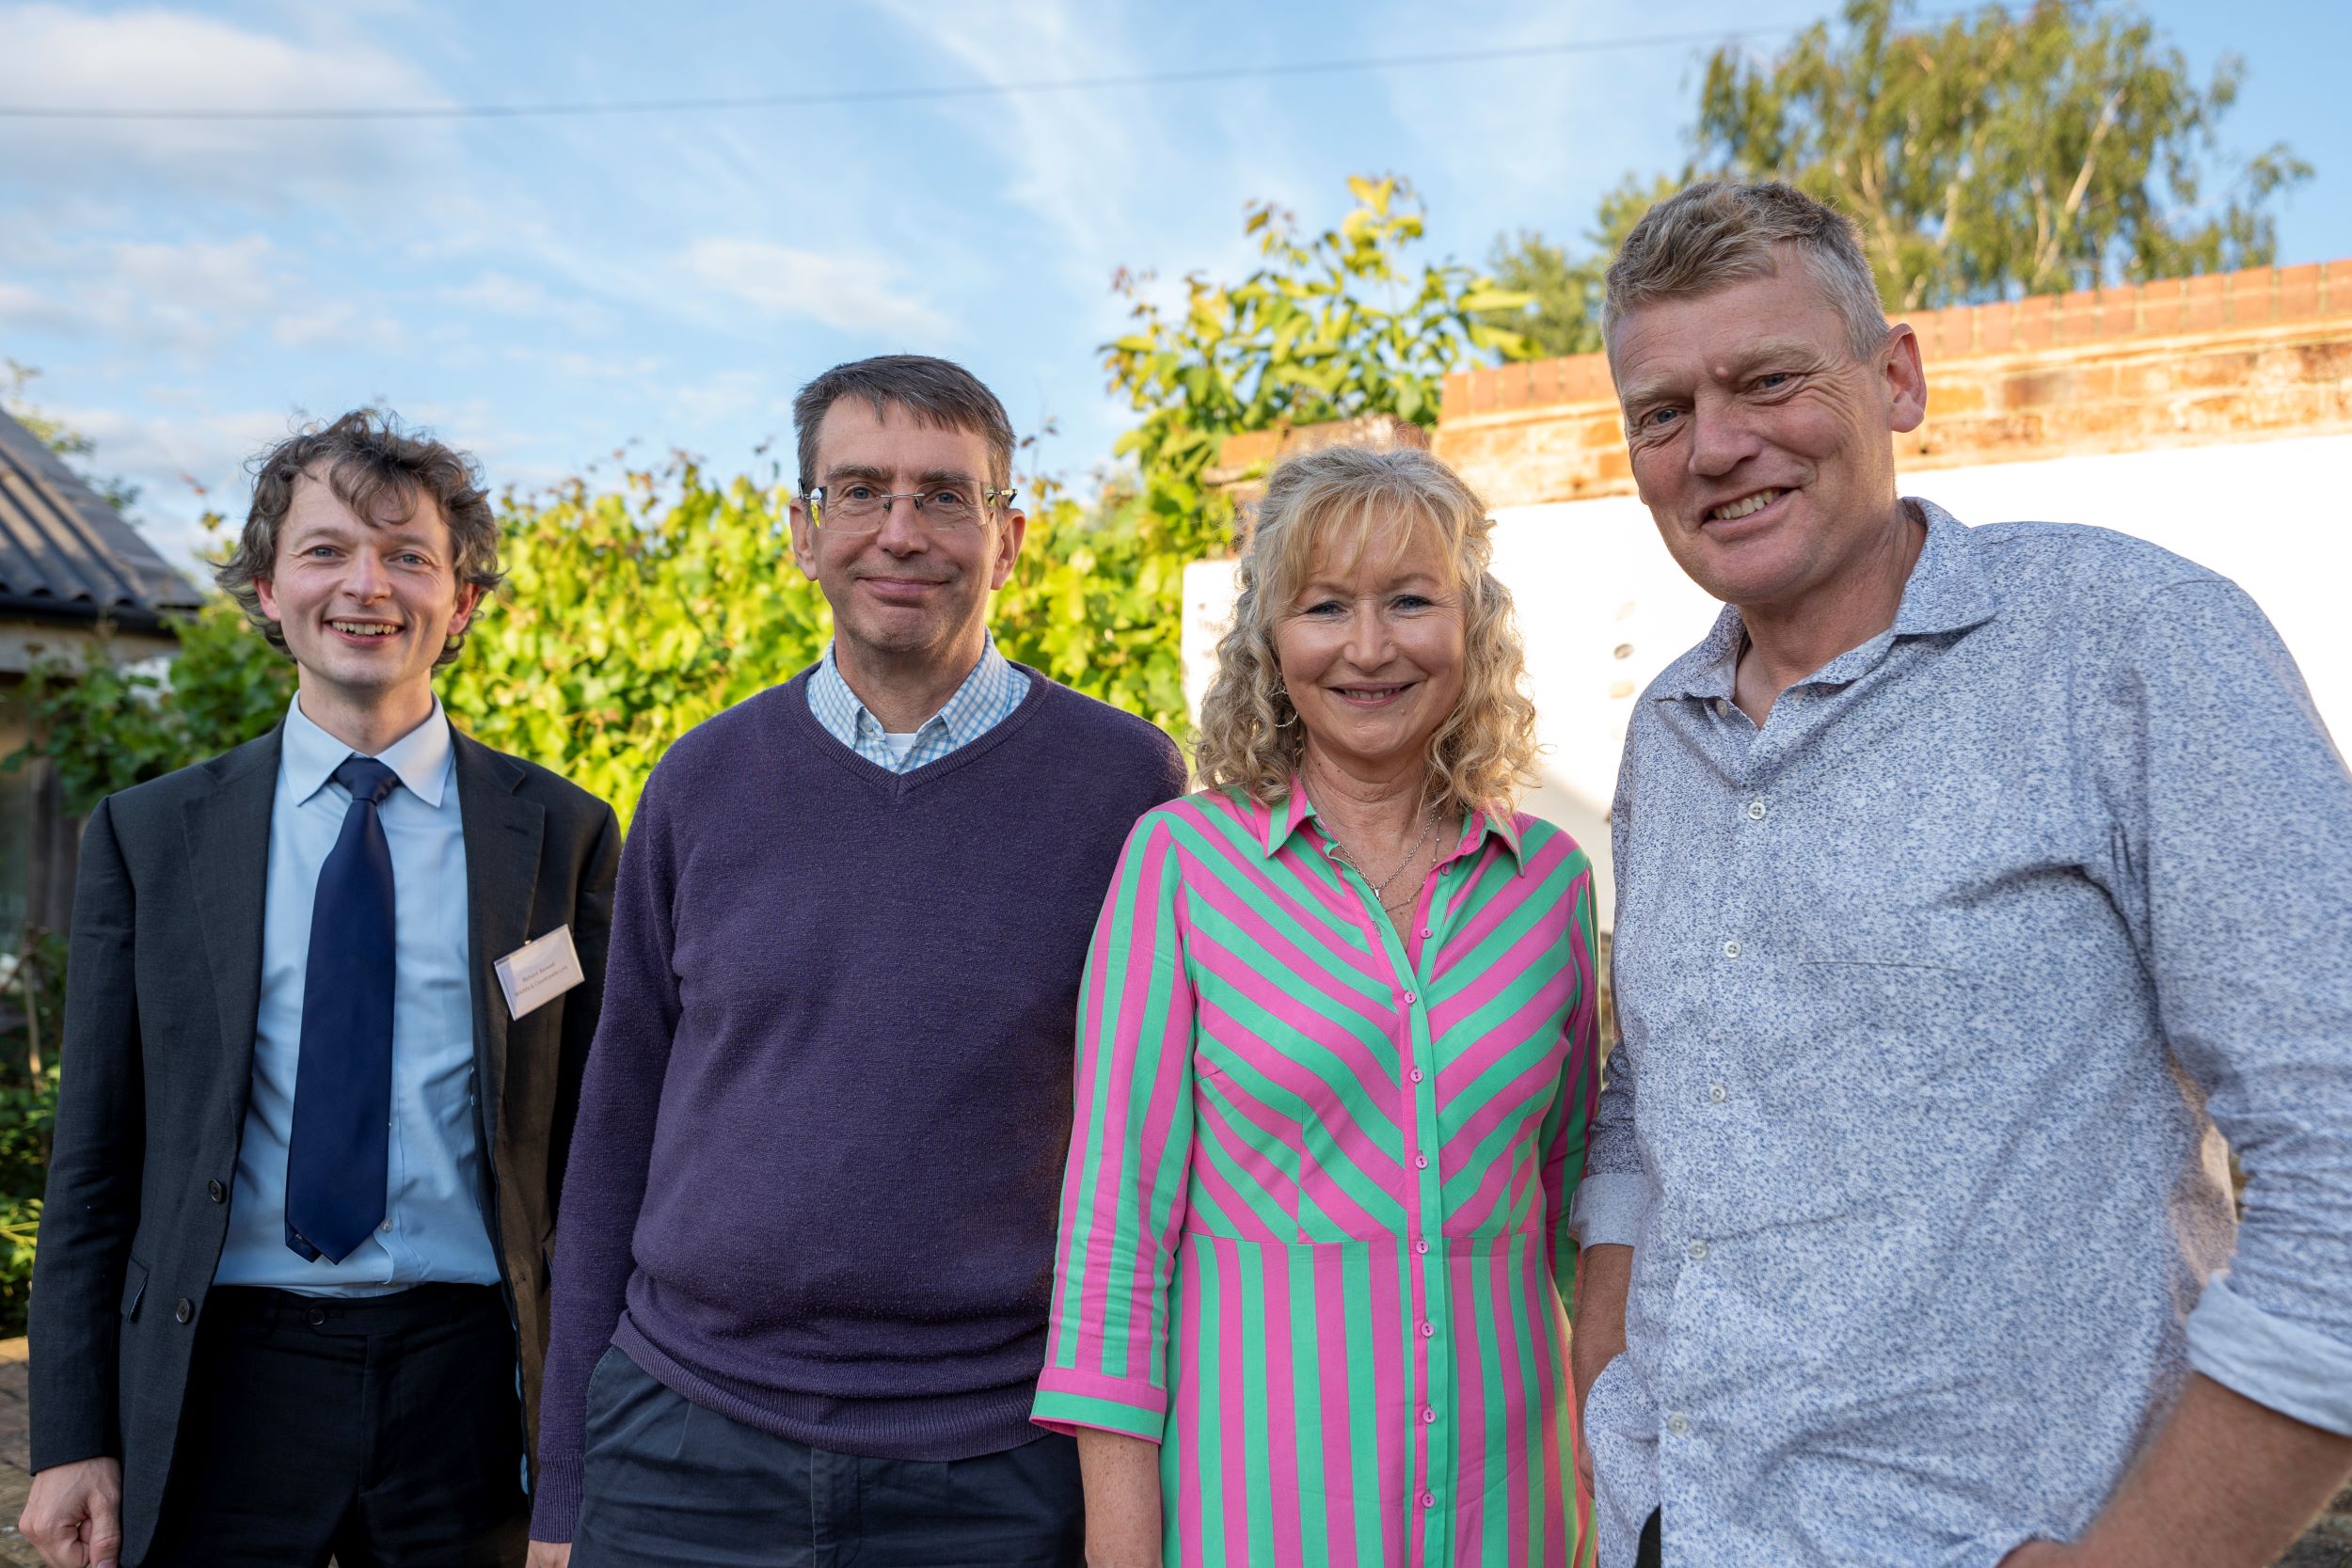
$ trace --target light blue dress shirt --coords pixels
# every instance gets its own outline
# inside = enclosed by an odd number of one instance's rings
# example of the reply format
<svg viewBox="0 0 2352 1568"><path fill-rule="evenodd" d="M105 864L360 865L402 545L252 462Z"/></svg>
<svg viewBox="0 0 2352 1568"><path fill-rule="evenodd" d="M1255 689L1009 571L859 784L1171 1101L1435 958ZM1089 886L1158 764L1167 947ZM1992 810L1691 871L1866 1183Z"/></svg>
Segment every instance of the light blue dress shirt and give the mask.
<svg viewBox="0 0 2352 1568"><path fill-rule="evenodd" d="M805 689L812 714L830 734L868 761L894 773L908 772L943 758L987 733L1019 707L1029 689L1028 677L1003 657L989 635L975 668L939 711L910 736L892 736L856 696L838 671L831 643Z"/></svg>
<svg viewBox="0 0 2352 1568"><path fill-rule="evenodd" d="M1627 1348L1592 1386L1584 1429L1597 1469L1601 1563L1619 1568L1649 1510L1662 1506L1667 1560L1753 1568L1991 1568L2025 1538L2074 1539L2094 1516L2192 1369L2305 1423L2352 1434L2352 784L2274 629L2234 584L2143 542L2096 529L2018 522L1972 529L1918 501L1930 530L1892 627L1788 689L1759 727L1733 701L1743 625L1733 609L1637 703L1613 817L1618 900L1613 959L1622 1036L1596 1117L1573 1227L1583 1243L1634 1246ZM2249 1173L2243 1228L2233 1219L2225 1135Z"/></svg>
<svg viewBox="0 0 2352 1568"><path fill-rule="evenodd" d="M393 1015L392 1116L389 1151L387 1217L376 1233L338 1264L303 1259L284 1243L285 1187L313 904L319 874L340 833L350 797L329 775L354 752L306 718L296 698L284 725L269 845L261 991L249 1093L226 1240L215 1278L221 1285L274 1287L321 1295L373 1295L428 1282L496 1283L501 1275L480 1208L480 1150L474 1114L474 1048L466 857L450 727L437 703L430 719L375 757L401 780L380 808L394 870L397 961Z"/></svg>

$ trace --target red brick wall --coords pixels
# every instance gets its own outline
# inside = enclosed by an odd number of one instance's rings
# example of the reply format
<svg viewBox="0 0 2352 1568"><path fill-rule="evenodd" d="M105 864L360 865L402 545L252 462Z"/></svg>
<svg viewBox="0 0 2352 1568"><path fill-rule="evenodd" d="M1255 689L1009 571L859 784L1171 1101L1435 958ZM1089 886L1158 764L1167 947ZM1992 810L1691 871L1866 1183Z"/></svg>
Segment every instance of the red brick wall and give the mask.
<svg viewBox="0 0 2352 1568"><path fill-rule="evenodd" d="M2065 455L2352 431L2352 259L2045 296L1911 315L1929 375L1930 418L1919 430L1899 439L1899 460L1906 470L2019 461ZM1627 494L1633 488L1605 358L1590 356L1464 372L1448 377L1435 448L1495 507Z"/></svg>

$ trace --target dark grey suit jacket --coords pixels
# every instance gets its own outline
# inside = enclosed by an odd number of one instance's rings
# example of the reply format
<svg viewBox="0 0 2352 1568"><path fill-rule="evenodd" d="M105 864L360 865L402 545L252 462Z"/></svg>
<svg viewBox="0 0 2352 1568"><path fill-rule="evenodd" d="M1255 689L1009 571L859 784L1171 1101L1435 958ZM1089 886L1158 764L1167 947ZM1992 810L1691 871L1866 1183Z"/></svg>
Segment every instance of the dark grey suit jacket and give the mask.
<svg viewBox="0 0 2352 1568"><path fill-rule="evenodd" d="M173 1455L196 1333L222 1247L249 1087L261 979L266 863L281 737L276 730L226 754L107 798L91 816L83 843L72 936L58 1111L32 1291L30 1389L34 1468L109 1454L123 1462L124 1560L138 1561L151 1543ZM534 1430L556 1206L585 1059L597 1018L621 835L611 808L553 773L453 735L467 864L479 1137L485 1151L484 1208L516 1326L529 1430ZM586 982L513 1022L491 967L497 958L567 923L572 927Z"/></svg>

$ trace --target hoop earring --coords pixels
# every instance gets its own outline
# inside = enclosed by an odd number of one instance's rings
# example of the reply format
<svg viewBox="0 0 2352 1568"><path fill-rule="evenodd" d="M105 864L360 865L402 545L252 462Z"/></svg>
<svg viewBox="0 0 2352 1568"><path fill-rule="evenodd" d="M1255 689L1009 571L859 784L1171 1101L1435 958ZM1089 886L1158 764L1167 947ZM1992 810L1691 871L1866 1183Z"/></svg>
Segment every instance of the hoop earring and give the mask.
<svg viewBox="0 0 2352 1568"><path fill-rule="evenodd" d="M1277 721L1274 727L1278 729L1292 727L1296 724L1298 717L1295 705L1290 703L1286 686L1278 685L1268 696L1272 699L1279 699L1286 705L1291 707L1290 718Z"/></svg>

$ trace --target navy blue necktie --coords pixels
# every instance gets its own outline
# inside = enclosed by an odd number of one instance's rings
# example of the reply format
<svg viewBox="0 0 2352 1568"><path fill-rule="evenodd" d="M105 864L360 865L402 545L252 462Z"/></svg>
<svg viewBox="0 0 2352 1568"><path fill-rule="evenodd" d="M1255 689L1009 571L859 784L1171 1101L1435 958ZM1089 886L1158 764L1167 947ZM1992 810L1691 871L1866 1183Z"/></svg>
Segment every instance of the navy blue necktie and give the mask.
<svg viewBox="0 0 2352 1568"><path fill-rule="evenodd" d="M338 838L318 877L310 941L286 1190L286 1244L306 1259L340 1263L373 1230L386 1213L388 1181L396 937L393 867L378 808L399 780L385 764L353 755L332 776L352 797Z"/></svg>

